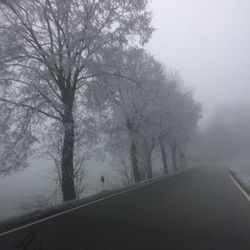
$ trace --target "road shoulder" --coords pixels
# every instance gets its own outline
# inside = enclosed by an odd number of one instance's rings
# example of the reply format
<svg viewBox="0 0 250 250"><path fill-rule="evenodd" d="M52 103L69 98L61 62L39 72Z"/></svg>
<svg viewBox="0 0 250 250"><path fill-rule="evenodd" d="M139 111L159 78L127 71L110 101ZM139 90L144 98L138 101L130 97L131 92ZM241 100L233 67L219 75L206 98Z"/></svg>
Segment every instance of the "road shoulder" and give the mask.
<svg viewBox="0 0 250 250"><path fill-rule="evenodd" d="M250 202L250 188L243 183L237 175L236 173L230 170L228 171L230 178L231 178L233 182L241 192L248 201Z"/></svg>

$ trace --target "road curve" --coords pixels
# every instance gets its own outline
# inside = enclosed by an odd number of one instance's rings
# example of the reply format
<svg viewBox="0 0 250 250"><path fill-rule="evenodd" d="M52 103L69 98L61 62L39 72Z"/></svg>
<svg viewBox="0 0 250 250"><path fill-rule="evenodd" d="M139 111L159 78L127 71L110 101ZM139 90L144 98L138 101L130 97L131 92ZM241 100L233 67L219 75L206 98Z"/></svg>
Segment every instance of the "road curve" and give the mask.
<svg viewBox="0 0 250 250"><path fill-rule="evenodd" d="M96 203L80 209L4 236L0 237L0 250L7 250L13 249L32 250L104 250L137 250L142 249L157 250L174 249L193 250L250 250L250 203L231 179L226 168L209 166L192 169L170 178Z"/></svg>

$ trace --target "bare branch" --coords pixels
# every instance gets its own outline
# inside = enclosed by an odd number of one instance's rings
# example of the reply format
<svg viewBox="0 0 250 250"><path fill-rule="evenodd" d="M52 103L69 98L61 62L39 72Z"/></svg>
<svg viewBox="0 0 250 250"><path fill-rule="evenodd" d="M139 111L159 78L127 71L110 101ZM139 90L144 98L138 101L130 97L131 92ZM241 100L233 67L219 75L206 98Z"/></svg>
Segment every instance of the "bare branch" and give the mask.
<svg viewBox="0 0 250 250"><path fill-rule="evenodd" d="M3 98L0 98L1 103L2 102L6 102L12 104L16 106L27 108L38 112L50 118L60 121L63 121L60 118L45 112L45 111L40 110L39 108L35 107L22 103L18 103L14 101Z"/></svg>

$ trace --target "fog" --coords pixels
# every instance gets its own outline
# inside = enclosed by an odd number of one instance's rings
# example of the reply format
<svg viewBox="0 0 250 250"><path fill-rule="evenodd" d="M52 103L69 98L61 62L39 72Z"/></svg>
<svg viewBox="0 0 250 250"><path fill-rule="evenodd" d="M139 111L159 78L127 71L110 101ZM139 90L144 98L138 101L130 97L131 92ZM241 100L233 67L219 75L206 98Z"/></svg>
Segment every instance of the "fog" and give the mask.
<svg viewBox="0 0 250 250"><path fill-rule="evenodd" d="M186 84L194 89L195 99L203 104L203 117L200 123L200 130L195 137L191 154L194 160L207 161L221 161L230 164L235 168L240 167L250 173L250 163L248 163L250 152L250 83L250 31L249 27L250 19L250 2L246 0L208 0L204 1L196 0L152 0L149 7L153 12L153 24L156 29L150 41L145 48L165 65L179 71ZM48 177L51 175L49 162L34 161L31 167L24 171L0 180L0 198L1 202L0 219L16 214L15 206L18 201L33 193L47 192L54 186ZM122 183L116 171L110 172L109 158L106 162L102 161L91 162L87 170L89 178L89 190L85 195L93 193L102 188L99 182L100 172L109 178L107 186L118 186Z"/></svg>
<svg viewBox="0 0 250 250"><path fill-rule="evenodd" d="M156 30L151 41L147 46L150 51L166 64L179 70L185 81L188 85L194 87L197 99L203 103L203 107L204 117L202 123L203 126L213 113L216 107L222 104L236 104L240 102L249 102L250 96L249 85L250 73L249 69L250 61L250 30L248 25L250 21L250 2L246 0L222 0L218 1L214 0L209 1L189 0L170 0L166 1L162 0L154 0L151 4L154 14L154 23Z"/></svg>
<svg viewBox="0 0 250 250"><path fill-rule="evenodd" d="M193 140L197 143L197 147L195 147L195 151L196 157L208 161L228 161L226 162L234 161L241 158L243 159L249 157L250 153L250 133L249 129L250 123L250 106L248 105L239 104L232 106L222 106L218 107L204 131L197 133L196 138Z"/></svg>
<svg viewBox="0 0 250 250"><path fill-rule="evenodd" d="M151 7L154 12L154 22L156 30L147 48L163 62L179 70L186 83L194 88L196 99L203 103L203 118L200 122L200 134L196 138L196 145L193 150L194 158L205 160L225 162L234 169L242 173L249 183L250 169L250 137L249 133L250 123L250 69L250 30L248 26L250 22L250 2L246 0L219 0L204 1L194 0L171 0L167 1L157 0L151 2Z"/></svg>

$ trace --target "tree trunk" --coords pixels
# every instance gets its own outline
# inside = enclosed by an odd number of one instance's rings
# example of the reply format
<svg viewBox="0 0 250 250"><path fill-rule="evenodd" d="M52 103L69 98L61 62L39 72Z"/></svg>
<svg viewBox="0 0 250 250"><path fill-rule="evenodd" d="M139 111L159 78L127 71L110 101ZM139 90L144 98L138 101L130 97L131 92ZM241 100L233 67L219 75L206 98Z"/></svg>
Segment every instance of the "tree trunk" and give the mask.
<svg viewBox="0 0 250 250"><path fill-rule="evenodd" d="M182 170L184 167L185 169L186 162L185 158L185 154L182 148L181 147L179 151L180 157L180 161Z"/></svg>
<svg viewBox="0 0 250 250"><path fill-rule="evenodd" d="M130 119L127 119L127 127L128 129L131 142L130 147L130 154L131 162L132 172L133 170L134 181L137 183L141 181L140 170L139 172L138 155L138 151L137 151L135 135L133 127L133 122L130 121Z"/></svg>
<svg viewBox="0 0 250 250"><path fill-rule="evenodd" d="M141 181L139 170L138 161L138 155L135 141L132 138L131 142L130 153L131 161L132 171L133 169L134 180L136 183Z"/></svg>
<svg viewBox="0 0 250 250"><path fill-rule="evenodd" d="M147 163L146 161L147 167L147 178L152 179L153 177L152 164L151 157L151 153L150 153L146 156L147 158Z"/></svg>
<svg viewBox="0 0 250 250"><path fill-rule="evenodd" d="M173 169L174 171L178 171L177 162L176 153L177 149L176 145L175 145L171 147L172 159L173 165Z"/></svg>
<svg viewBox="0 0 250 250"><path fill-rule="evenodd" d="M64 127L64 139L62 151L62 160L61 164L62 176L62 185L63 201L68 201L73 200L76 198L76 194L74 182L74 168L73 164L74 144L74 124L73 120L70 122L65 122L63 123Z"/></svg>
<svg viewBox="0 0 250 250"><path fill-rule="evenodd" d="M73 113L73 107L74 99L72 94L68 93L65 92L63 96L64 110L63 121L64 133L64 137L62 149L61 172L62 170L62 185L63 201L70 201L76 199L76 193L74 179L74 151L75 133Z"/></svg>
<svg viewBox="0 0 250 250"><path fill-rule="evenodd" d="M161 152L163 165L165 174L168 174L169 173L168 169L167 160L165 148L163 144L161 142L160 148L161 146Z"/></svg>
<svg viewBox="0 0 250 250"><path fill-rule="evenodd" d="M144 145L145 151L144 149L145 155L144 155L146 162L146 177L150 179L153 178L152 163L151 157L154 146L153 142L151 140L150 142L145 139L144 140Z"/></svg>

